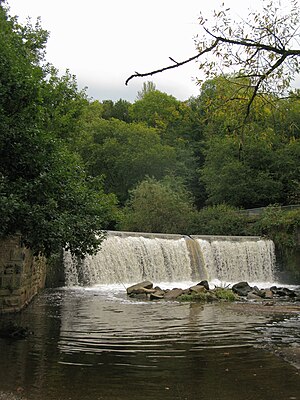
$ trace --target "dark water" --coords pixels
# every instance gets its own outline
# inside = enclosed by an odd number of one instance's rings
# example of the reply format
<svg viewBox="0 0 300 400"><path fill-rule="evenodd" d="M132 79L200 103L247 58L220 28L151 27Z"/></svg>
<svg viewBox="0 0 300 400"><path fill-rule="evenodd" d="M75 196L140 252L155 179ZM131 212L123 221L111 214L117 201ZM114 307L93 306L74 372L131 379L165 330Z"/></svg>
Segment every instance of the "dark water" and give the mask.
<svg viewBox="0 0 300 400"><path fill-rule="evenodd" d="M298 317L280 320L271 317L243 315L224 304L203 305L191 303L162 302L157 303L130 301L126 297L122 288L101 288L96 289L60 290L44 291L18 318L20 323L31 328L35 333L24 340L14 341L0 339L1 366L0 371L0 391L18 391L30 400L45 399L96 400L163 399L194 400L198 399L225 400L267 400L300 399L300 378L298 370L264 348L265 344L286 340L287 345L300 345L299 328L300 322Z"/></svg>

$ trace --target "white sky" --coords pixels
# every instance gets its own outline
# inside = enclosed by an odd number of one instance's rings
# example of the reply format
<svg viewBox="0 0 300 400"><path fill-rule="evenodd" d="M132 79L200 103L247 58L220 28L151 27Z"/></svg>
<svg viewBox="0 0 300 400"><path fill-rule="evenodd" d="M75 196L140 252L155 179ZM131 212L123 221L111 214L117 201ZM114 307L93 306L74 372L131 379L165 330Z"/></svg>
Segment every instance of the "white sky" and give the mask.
<svg viewBox="0 0 300 400"><path fill-rule="evenodd" d="M63 73L68 68L72 74L76 75L80 87L88 87L87 95L100 100L110 99L115 101L121 98L133 102L144 81L151 80L156 84L157 89L172 95L182 101L200 92L193 79L200 75L195 62L185 66L148 78L135 78L125 87L125 81L134 71L147 72L170 64L169 56L179 61L196 54L193 38L199 31L197 19L201 11L210 18L213 9L218 9L223 0L143 0L8 0L11 15L19 15L19 21L24 22L29 15L34 23L39 15L42 21L42 27L50 32L47 48L47 60ZM245 14L249 8L255 9L255 5L261 4L263 0L225 0L225 5L231 8L236 19ZM282 0L283 3L289 0Z"/></svg>

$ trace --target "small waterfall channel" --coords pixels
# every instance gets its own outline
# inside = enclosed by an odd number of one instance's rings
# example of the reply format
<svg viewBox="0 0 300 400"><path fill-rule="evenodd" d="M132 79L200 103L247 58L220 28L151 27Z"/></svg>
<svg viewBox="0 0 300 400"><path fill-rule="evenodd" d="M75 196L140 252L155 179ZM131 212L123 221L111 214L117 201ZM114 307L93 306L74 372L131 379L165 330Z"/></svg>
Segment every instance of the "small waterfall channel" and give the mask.
<svg viewBox="0 0 300 400"><path fill-rule="evenodd" d="M82 261L75 258L68 252L64 252L65 280L66 286L90 286L100 284L123 284L136 283L146 279L155 282L175 282L208 280L209 281L217 280L225 283L243 280L251 282L274 282L275 258L274 242L255 237L203 236L189 236L109 231L106 238L102 243L100 251L95 256L87 256Z"/></svg>

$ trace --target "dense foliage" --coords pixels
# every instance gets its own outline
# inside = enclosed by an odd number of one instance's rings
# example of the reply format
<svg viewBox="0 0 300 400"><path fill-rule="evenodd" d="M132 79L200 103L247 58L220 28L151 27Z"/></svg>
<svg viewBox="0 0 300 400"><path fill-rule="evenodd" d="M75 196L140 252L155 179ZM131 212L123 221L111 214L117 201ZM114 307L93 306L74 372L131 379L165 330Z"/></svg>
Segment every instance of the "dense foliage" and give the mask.
<svg viewBox="0 0 300 400"><path fill-rule="evenodd" d="M59 250L64 246L69 247L73 253L80 255L87 252L93 252L98 248L102 234L101 230L109 221L114 199L104 194L99 179L92 181L85 172L85 167L80 157L69 148L68 141L76 130L81 109L86 102L84 93L79 92L74 78L67 74L59 79L54 68L44 63L44 50L48 34L37 24L34 28L29 24L21 27L15 19L9 17L5 8L0 5L0 176L0 235L4 236L17 233L21 234L24 242L34 250L49 254Z"/></svg>
<svg viewBox="0 0 300 400"><path fill-rule="evenodd" d="M300 214L300 209L293 209L286 211L277 206L270 206L265 209L262 214L257 220L254 225L255 231L256 234L266 236L274 241L277 252L277 261L283 268L285 275L290 275L289 279L292 282L300 282L300 248L299 244Z"/></svg>
<svg viewBox="0 0 300 400"><path fill-rule="evenodd" d="M129 199L121 215L119 229L129 231L138 231L162 233L177 233L188 234L191 230L192 222L195 216L195 212L190 195L186 190L181 181L172 177L165 177L163 181L158 181L152 178L147 178L139 184L131 191Z"/></svg>
<svg viewBox="0 0 300 400"><path fill-rule="evenodd" d="M274 206L270 206L265 209L261 216L256 223L256 231L260 234L269 237L274 241L277 248L283 252L288 252L292 251L297 246L299 229L300 223L300 209L285 211L278 207Z"/></svg>
<svg viewBox="0 0 300 400"><path fill-rule="evenodd" d="M219 204L217 205L204 207L198 212L194 221L195 230L195 234L212 235L250 235L247 218L241 213L239 209L225 204Z"/></svg>

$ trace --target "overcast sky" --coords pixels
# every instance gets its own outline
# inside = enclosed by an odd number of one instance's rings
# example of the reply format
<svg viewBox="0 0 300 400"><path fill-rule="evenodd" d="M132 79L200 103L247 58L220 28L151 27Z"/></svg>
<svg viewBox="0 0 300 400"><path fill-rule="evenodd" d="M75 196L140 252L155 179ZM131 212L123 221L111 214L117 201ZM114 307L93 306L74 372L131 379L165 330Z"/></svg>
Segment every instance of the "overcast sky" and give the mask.
<svg viewBox="0 0 300 400"><path fill-rule="evenodd" d="M174 96L182 101L200 93L194 79L201 76L195 63L145 79L137 78L125 86L125 79L135 71L144 72L168 65L170 56L179 61L196 54L193 38L199 32L198 19L200 11L209 17L214 9L218 9L223 0L153 0L149 1L135 0L8 0L11 15L19 15L19 21L24 22L29 15L34 22L39 15L42 21L42 27L50 32L47 48L47 60L63 73L67 69L76 76L80 87L88 87L87 95L100 100L110 99L115 101L121 98L133 102L144 81L149 80L153 81L158 89ZM237 19L244 15L250 7L255 9L263 0L225 0L226 6L230 7ZM283 3L289 0L282 0Z"/></svg>

